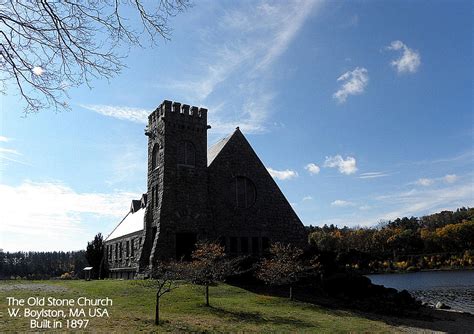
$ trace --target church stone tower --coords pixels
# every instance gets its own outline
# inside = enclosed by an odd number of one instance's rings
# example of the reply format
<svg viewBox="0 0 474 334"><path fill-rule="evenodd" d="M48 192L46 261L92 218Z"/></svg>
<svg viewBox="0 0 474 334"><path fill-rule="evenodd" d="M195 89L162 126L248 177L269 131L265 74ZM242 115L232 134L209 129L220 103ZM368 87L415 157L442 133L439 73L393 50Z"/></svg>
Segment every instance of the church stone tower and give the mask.
<svg viewBox="0 0 474 334"><path fill-rule="evenodd" d="M149 115L148 125L144 132L148 137L148 157L147 206L145 216L145 225L139 264L140 270L151 267L160 259L164 259L188 257L195 243L199 239L199 235L208 235L213 233L209 229L207 181L207 119L207 109L165 100L154 112Z"/></svg>
<svg viewBox="0 0 474 334"><path fill-rule="evenodd" d="M262 256L273 242L291 243L301 248L307 246L307 234L304 226L270 174L239 128L207 149L207 109L165 100L149 117L145 133L148 138L148 156L147 191L140 200L132 200L131 207L125 216L105 240L105 253L112 278L130 278L147 274L148 269L153 269L160 260L189 259L196 242L203 240L220 243L229 255Z"/></svg>

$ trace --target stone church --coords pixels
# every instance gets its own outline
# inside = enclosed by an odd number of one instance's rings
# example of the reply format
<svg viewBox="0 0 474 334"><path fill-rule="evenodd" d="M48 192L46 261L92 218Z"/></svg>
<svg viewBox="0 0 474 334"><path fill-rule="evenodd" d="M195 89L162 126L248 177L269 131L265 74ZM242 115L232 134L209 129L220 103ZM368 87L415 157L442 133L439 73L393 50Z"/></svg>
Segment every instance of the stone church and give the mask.
<svg viewBox="0 0 474 334"><path fill-rule="evenodd" d="M302 247L306 246L307 238L304 226L242 133L239 128L207 149L207 131L211 128L207 123L207 109L165 100L149 117L145 134L148 138L148 162L147 191L140 199L132 200L129 212L105 240L105 253L111 278L131 278L156 264L158 260L175 259L189 259L196 241L203 240L218 242L224 246L227 253L233 255L244 254L259 256L274 242L290 243Z"/></svg>

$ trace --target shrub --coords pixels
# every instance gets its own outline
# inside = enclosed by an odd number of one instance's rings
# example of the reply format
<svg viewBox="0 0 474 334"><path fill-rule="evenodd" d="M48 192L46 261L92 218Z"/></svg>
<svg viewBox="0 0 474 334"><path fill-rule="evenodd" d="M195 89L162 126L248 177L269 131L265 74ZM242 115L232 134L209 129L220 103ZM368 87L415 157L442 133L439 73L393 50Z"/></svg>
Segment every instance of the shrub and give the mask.
<svg viewBox="0 0 474 334"><path fill-rule="evenodd" d="M59 277L63 280L71 280L73 278L71 274L72 273L66 272L64 273Z"/></svg>

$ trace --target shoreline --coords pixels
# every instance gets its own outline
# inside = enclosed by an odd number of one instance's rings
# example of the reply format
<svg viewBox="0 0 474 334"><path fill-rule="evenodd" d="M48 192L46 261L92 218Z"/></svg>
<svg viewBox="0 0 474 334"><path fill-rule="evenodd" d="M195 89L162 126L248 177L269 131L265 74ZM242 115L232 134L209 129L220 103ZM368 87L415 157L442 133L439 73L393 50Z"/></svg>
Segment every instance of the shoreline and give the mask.
<svg viewBox="0 0 474 334"><path fill-rule="evenodd" d="M474 310L469 300L464 297L460 289L464 287L470 291L474 290L474 283L469 279L474 271L472 268L466 268L454 270L445 268L441 269L419 271L415 273L422 273L415 276L409 276L410 272L388 273L380 274L382 273L364 275L374 284L394 288L398 291L406 290L410 295L421 303L425 307L435 311L442 311L454 313L474 315ZM439 279L449 279L449 277L463 277L469 280L463 279L459 282L452 285L440 286ZM413 283L414 279L416 281L421 280L426 282L420 285Z"/></svg>
<svg viewBox="0 0 474 334"><path fill-rule="evenodd" d="M459 271L474 271L474 267L470 267L466 268L445 268L425 269L421 269L414 271L409 271L405 270L399 271L392 270L394 271L384 271L368 272L364 272L360 274L365 276L372 275L393 274L410 274L422 272L439 272L454 271L458 272Z"/></svg>

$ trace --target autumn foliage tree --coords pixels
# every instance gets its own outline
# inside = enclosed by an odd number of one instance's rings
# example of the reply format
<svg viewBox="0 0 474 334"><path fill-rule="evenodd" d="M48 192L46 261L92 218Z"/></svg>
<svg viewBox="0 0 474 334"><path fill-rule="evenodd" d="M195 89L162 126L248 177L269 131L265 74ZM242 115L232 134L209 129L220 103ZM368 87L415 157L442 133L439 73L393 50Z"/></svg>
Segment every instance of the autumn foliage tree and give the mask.
<svg viewBox="0 0 474 334"><path fill-rule="evenodd" d="M221 282L226 278L239 272L238 267L239 269L240 258L235 258L231 259L226 256L224 247L216 243L206 242L198 242L191 256L192 262L184 265L187 278L194 284L205 286L205 302L206 306L209 306L209 287Z"/></svg>
<svg viewBox="0 0 474 334"><path fill-rule="evenodd" d="M422 217L404 217L382 223L374 227L338 227L333 225L320 227L308 227L310 245L321 252L332 252L336 254L337 258L346 261L339 264L354 268L372 271L387 270L414 270L426 268L457 267L470 266L474 249L474 208L466 208L462 207L454 211L444 211ZM356 257L346 256L350 254L360 254Z"/></svg>
<svg viewBox="0 0 474 334"><path fill-rule="evenodd" d="M270 246L270 257L262 260L259 264L256 273L257 278L270 285L280 286L285 285L289 285L289 297L291 301L293 298L293 284L299 280L301 276L305 271L305 267L301 259L303 252L302 250L289 244L275 243Z"/></svg>

